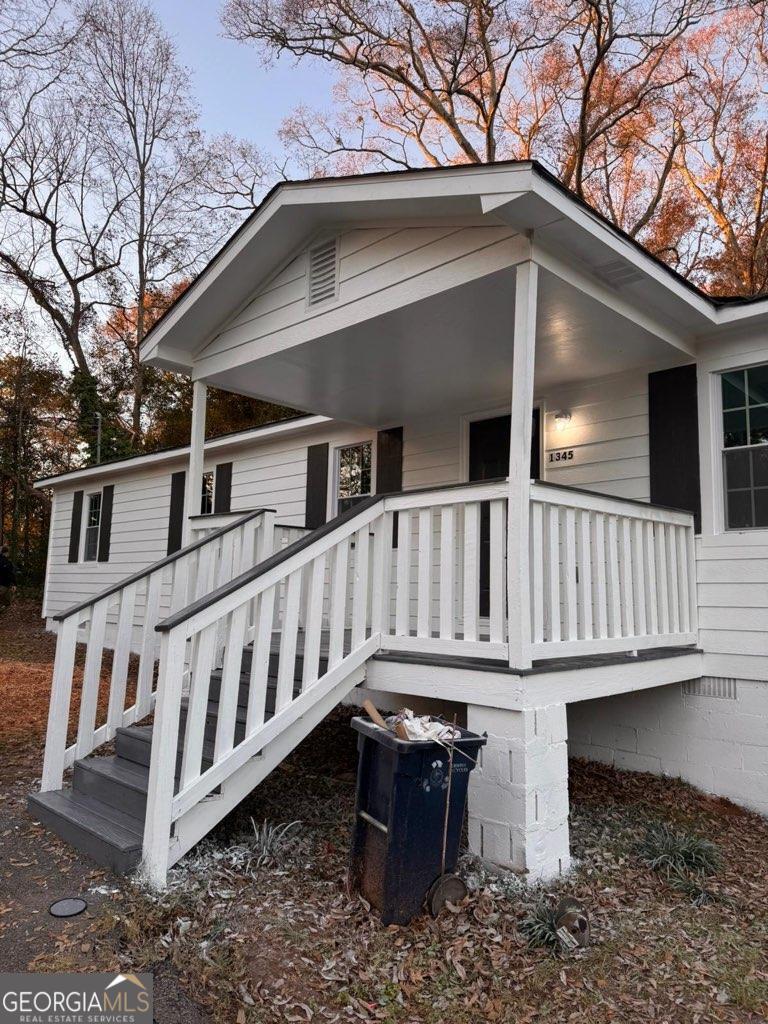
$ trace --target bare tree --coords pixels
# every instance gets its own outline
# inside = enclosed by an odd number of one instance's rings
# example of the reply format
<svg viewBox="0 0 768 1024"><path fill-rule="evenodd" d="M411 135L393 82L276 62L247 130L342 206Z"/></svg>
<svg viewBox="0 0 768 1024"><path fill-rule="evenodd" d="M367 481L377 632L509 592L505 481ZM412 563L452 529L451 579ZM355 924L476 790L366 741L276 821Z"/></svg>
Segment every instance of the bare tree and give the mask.
<svg viewBox="0 0 768 1024"><path fill-rule="evenodd" d="M86 333L99 304L106 301L105 280L120 265L125 244L119 236L118 214L127 197L119 175L90 112L70 94L47 94L29 111L25 124L17 125L4 118L0 127L7 138L12 137L0 163L2 194L0 237L0 274L37 304L55 331L74 367L87 376L91 374L86 348Z"/></svg>
<svg viewBox="0 0 768 1024"><path fill-rule="evenodd" d="M300 112L285 132L302 146L328 157L358 158L393 167L464 162L491 162L509 154L499 124L513 69L524 53L544 47L553 37L554 23L547 4L517 0L450 0L446 2L398 0L337 0L297 3L280 0L225 0L222 16L225 31L234 39L256 43L267 57L287 52L301 58L312 57L331 62L345 70L339 96L346 115L334 124Z"/></svg>

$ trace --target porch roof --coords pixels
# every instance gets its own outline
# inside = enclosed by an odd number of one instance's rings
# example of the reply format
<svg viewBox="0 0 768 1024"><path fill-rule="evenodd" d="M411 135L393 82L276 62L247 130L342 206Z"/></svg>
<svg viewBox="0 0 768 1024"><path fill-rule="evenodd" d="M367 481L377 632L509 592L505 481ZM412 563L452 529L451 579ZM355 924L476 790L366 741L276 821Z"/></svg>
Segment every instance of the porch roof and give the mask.
<svg viewBox="0 0 768 1024"><path fill-rule="evenodd" d="M279 183L150 331L142 344L142 360L188 373L195 354L231 314L314 233L328 225L353 225L358 222L449 217L485 217L492 223L507 223L523 231L534 231L541 242L641 304L647 304L691 332L706 332L719 325L740 323L768 315L768 298L742 299L709 296L667 266L564 187L536 161L508 161L489 165L434 168Z"/></svg>

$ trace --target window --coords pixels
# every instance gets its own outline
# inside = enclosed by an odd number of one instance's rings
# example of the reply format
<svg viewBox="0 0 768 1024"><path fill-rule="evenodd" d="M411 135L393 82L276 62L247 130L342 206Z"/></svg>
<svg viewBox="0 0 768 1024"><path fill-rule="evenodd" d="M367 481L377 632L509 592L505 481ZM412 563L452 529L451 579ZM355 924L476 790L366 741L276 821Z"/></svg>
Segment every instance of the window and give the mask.
<svg viewBox="0 0 768 1024"><path fill-rule="evenodd" d="M214 502L214 471L207 471L203 473L202 481L201 502L201 507L200 511L202 515L212 514Z"/></svg>
<svg viewBox="0 0 768 1024"><path fill-rule="evenodd" d="M726 526L730 529L768 528L768 364L741 370L725 372L721 377L723 420L723 450L725 489L725 508Z"/></svg>
<svg viewBox="0 0 768 1024"><path fill-rule="evenodd" d="M83 558L84 561L96 561L98 556L99 535L101 519L102 493L98 492L89 495L87 504Z"/></svg>
<svg viewBox="0 0 768 1024"><path fill-rule="evenodd" d="M338 514L344 512L372 493L372 441L337 448L337 489L336 493Z"/></svg>

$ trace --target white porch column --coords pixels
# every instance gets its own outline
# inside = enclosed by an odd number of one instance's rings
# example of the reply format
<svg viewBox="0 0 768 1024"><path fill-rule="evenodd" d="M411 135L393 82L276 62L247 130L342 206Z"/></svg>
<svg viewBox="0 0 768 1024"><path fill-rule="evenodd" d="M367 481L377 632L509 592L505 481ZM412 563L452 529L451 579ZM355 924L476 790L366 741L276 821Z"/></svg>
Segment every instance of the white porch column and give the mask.
<svg viewBox="0 0 768 1024"><path fill-rule="evenodd" d="M531 637L529 575L530 455L532 430L535 342L537 305L538 266L530 260L516 266L515 305L513 342L509 482L507 529L507 589L509 664L517 669L531 667Z"/></svg>
<svg viewBox="0 0 768 1024"><path fill-rule="evenodd" d="M183 527L183 546L190 542L191 530L190 516L199 514L201 505L201 496L204 456L205 427L207 398L207 384L197 380L193 384L193 396L189 464L186 478Z"/></svg>
<svg viewBox="0 0 768 1024"><path fill-rule="evenodd" d="M566 705L558 704L514 711L469 704L467 708L467 727L474 732L489 734L477 765L470 775L468 800L469 844L474 853L500 866L523 872L530 881L553 879L570 868L568 813L569 809Z"/></svg>

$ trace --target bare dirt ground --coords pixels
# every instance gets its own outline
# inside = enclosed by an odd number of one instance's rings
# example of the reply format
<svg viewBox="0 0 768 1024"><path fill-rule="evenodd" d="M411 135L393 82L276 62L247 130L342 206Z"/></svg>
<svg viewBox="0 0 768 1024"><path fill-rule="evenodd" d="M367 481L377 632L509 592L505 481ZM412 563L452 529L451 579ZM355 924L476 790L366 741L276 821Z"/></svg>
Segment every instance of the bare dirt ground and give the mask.
<svg viewBox="0 0 768 1024"><path fill-rule="evenodd" d="M0 970L126 969L154 971L158 1024L208 1021L235 1024L287 1021L389 1021L401 1024L468 1024L476 1022L664 1022L685 1024L768 1021L768 821L672 781L575 762L571 766L572 845L579 865L567 879L547 891L530 891L512 876L493 875L466 861L471 896L436 920L424 915L406 927L383 928L363 901L346 893L345 871L354 790L355 746L346 711L333 715L260 787L173 871L169 890L159 897L100 871L32 823L23 802L40 769L53 647L32 605L20 604L0 622L0 695L5 710L0 736ZM717 843L723 866L706 883L707 905L700 906L643 864L636 851L647 825L662 822ZM537 901L566 893L574 893L590 911L593 941L587 950L560 956L528 946L518 926ZM67 924L48 917L47 906L55 897L86 892L90 911ZM297 821L287 841L270 851L254 840L254 827Z"/></svg>

